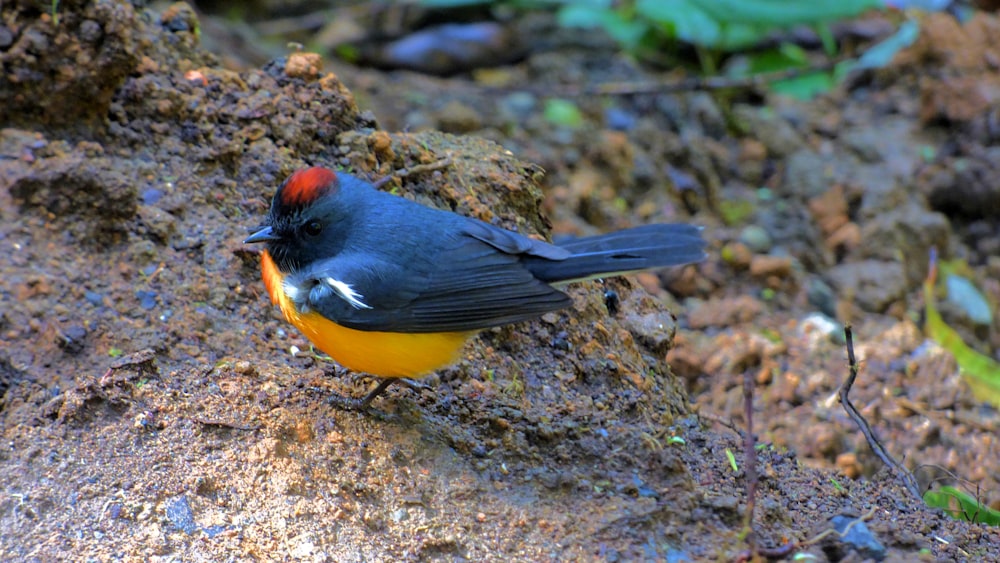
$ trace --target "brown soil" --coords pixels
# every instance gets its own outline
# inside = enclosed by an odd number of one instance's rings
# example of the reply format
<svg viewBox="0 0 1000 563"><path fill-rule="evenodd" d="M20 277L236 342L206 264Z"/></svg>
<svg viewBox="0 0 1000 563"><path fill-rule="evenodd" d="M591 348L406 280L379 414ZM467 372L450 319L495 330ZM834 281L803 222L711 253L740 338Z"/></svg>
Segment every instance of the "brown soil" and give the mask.
<svg viewBox="0 0 1000 563"><path fill-rule="evenodd" d="M991 189L996 103L992 15L960 27L944 15L926 19L923 38L888 69L856 78L841 90L812 103L699 93L576 98L585 122L576 130L545 122L538 93L615 80L648 80L651 76L610 49L584 45L537 54L488 75L494 90L467 76L448 79L350 68L299 53L254 69L227 71L198 46L198 16L179 3L160 13L138 11L129 2L60 2L57 22L43 2L0 4L0 63L0 398L0 560L253 560L370 561L731 560L747 555L742 375L753 374L759 479L752 537L769 548L794 542L820 560L859 560L880 555L823 533L836 517L863 518L890 560L1000 561L998 529L954 520L914 499L882 468L833 397L847 370L840 329L826 330L816 311L853 323L864 370L852 397L887 446L925 485L958 478L987 504L1000 505L998 414L973 398L950 355L925 340L920 328L921 288L931 246L947 258L963 257L991 303L1000 302L1000 237ZM419 201L541 235L591 232L647 222L684 220L705 225L712 256L697 267L573 286L574 308L533 322L484 332L469 343L462 361L426 379L427 389L394 388L366 415L329 407L330 392L360 395L372 382L310 354L308 342L283 321L263 293L255 253L240 242L261 221L275 187L292 171L310 163L349 169ZM1000 321L979 327L945 305L946 318L978 349L997 356ZM610 106L635 118L627 128L608 127ZM610 288L621 297L618 314L609 312L603 294Z"/></svg>

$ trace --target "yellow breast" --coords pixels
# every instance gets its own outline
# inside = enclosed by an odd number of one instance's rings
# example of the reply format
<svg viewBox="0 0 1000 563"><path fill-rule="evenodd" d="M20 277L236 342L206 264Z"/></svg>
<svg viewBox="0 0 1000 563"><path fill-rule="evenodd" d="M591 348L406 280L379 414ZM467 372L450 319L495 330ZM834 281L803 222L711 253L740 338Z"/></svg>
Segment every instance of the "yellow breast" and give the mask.
<svg viewBox="0 0 1000 563"><path fill-rule="evenodd" d="M423 376L455 361L466 339L474 333L466 332L424 333L415 334L356 330L341 326L313 311L301 314L285 293L282 282L283 276L267 251L263 251L261 261L262 277L273 303L277 304L288 321L295 326L318 348L348 369L382 377L401 377L414 378Z"/></svg>

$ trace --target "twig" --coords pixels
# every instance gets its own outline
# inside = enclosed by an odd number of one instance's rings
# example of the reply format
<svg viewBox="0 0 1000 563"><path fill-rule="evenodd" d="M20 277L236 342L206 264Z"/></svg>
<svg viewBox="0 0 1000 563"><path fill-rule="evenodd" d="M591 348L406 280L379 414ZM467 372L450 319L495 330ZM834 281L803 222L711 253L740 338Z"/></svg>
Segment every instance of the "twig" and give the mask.
<svg viewBox="0 0 1000 563"><path fill-rule="evenodd" d="M876 455L890 470L901 483L918 501L923 502L917 482L913 475L889 454L866 420L849 400L849 393L858 375L859 369L854 352L852 328L849 324L844 327L849 366L849 374L847 379L841 387L839 393L839 400L851 418L859 428L870 447Z"/></svg>
<svg viewBox="0 0 1000 563"><path fill-rule="evenodd" d="M206 426L214 426L228 428L245 431L252 431L257 430L262 426L258 425L246 425L215 419L210 419L198 416L191 416L190 420Z"/></svg>
<svg viewBox="0 0 1000 563"><path fill-rule="evenodd" d="M404 178L408 176L444 169L452 165L453 162L450 156L430 163L422 164L418 164L408 168L401 169L395 172L393 176L400 178Z"/></svg>
<svg viewBox="0 0 1000 563"><path fill-rule="evenodd" d="M755 499L757 487L757 475L756 468L757 460L755 444L756 440L753 425L753 389L754 381L753 376L749 370L744 372L743 383L744 412L746 427L746 432L744 436L744 457L747 501L744 522L744 528L747 532L746 539L752 554L757 552L756 538L754 532L754 519Z"/></svg>

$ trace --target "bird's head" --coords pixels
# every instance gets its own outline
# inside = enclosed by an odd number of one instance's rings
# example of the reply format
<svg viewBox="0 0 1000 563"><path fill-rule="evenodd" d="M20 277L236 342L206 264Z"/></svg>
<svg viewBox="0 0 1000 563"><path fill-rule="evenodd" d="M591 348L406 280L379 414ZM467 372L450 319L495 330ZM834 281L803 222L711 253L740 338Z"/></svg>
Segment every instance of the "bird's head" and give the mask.
<svg viewBox="0 0 1000 563"><path fill-rule="evenodd" d="M342 188L346 184L363 181L347 174L337 174L323 167L313 167L297 171L287 178L274 195L269 213L265 223L246 239L244 243L266 243L268 250L280 270L287 273L296 270L313 261L333 256L342 249L350 211L343 200Z"/></svg>

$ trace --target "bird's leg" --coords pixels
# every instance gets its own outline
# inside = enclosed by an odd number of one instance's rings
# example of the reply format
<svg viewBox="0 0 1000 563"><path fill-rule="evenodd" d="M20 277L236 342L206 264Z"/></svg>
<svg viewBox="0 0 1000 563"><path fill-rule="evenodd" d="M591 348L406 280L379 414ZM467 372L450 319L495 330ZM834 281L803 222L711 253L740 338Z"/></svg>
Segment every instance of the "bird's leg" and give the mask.
<svg viewBox="0 0 1000 563"><path fill-rule="evenodd" d="M393 384L398 383L406 386L415 391L419 392L428 388L427 385L418 382L408 378L382 378L377 386L362 398L347 397L337 394L332 395L329 399L329 404L345 410L366 411L373 400L384 393Z"/></svg>
<svg viewBox="0 0 1000 563"><path fill-rule="evenodd" d="M375 388L359 401L359 410L366 410L372 401L386 391L390 386L399 380L396 378L383 378Z"/></svg>
<svg viewBox="0 0 1000 563"><path fill-rule="evenodd" d="M383 378L375 388L362 398L347 397L337 394L332 395L329 399L329 404L345 410L366 411L373 400L382 394L394 383L399 379L396 378Z"/></svg>

